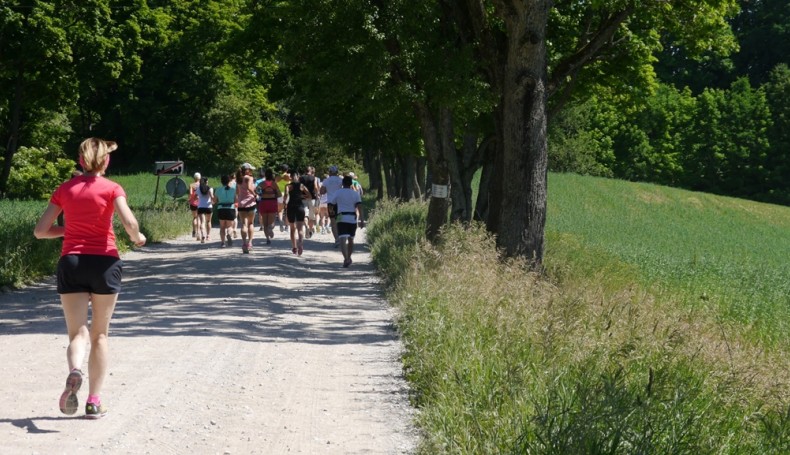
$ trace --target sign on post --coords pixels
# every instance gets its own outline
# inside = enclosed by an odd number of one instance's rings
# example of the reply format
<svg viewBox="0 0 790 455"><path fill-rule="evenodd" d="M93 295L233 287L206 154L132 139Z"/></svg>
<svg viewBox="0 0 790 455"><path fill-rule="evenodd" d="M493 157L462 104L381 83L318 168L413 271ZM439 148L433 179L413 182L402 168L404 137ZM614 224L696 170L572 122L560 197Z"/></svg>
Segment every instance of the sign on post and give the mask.
<svg viewBox="0 0 790 455"><path fill-rule="evenodd" d="M155 161L155 175L183 175L185 170L183 161Z"/></svg>

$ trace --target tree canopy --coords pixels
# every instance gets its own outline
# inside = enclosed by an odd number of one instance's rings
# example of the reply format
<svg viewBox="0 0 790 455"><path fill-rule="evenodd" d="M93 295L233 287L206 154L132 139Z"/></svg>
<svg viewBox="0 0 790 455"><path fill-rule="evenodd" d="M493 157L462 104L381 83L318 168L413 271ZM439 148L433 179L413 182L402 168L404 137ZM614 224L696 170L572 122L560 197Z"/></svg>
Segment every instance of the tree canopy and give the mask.
<svg viewBox="0 0 790 455"><path fill-rule="evenodd" d="M324 0L92 0L86 1L0 0L0 130L3 148L0 194L5 194L19 149L33 146L37 156L54 161L72 156L79 140L89 134L111 138L122 144L114 166L125 171L149 170L154 160L181 159L205 173L227 172L245 161L260 165L326 166L343 159L362 161L378 193L403 198L430 197L428 234L434 239L448 220L484 220L505 255L526 257L539 267L543 252L547 169L651 181L782 203L790 200L787 179L787 48L790 12L785 1L772 0L615 1L469 0L335 2ZM479 197L473 202L472 180L481 173Z"/></svg>

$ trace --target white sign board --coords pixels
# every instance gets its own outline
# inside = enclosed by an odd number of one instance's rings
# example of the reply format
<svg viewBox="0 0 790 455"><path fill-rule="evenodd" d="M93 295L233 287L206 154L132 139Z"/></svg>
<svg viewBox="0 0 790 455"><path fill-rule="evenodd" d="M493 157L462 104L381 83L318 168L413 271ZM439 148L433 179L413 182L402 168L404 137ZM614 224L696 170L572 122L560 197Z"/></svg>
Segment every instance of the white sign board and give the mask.
<svg viewBox="0 0 790 455"><path fill-rule="evenodd" d="M442 185L432 184L431 196L435 198L448 198L449 194L449 187L446 185Z"/></svg>
<svg viewBox="0 0 790 455"><path fill-rule="evenodd" d="M184 161L155 161L155 175L184 175Z"/></svg>

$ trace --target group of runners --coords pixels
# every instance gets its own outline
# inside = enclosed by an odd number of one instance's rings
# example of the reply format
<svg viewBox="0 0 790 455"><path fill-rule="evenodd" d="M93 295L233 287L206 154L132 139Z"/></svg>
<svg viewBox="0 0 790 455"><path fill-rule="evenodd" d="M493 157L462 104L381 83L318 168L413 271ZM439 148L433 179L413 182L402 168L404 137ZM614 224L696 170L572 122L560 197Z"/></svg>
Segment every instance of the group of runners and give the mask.
<svg viewBox="0 0 790 455"><path fill-rule="evenodd" d="M189 204L193 214L192 227L193 238L202 243L211 242L212 216L215 210L219 221L219 247L231 247L240 234L242 253L249 254L253 248L253 240L255 236L255 220L258 219L258 231L263 232L266 245L271 245L277 223L281 232L289 232L292 253L300 257L304 250L304 241L318 234L332 234L336 247L340 247L343 254L343 266L348 267L352 263L353 241L361 216L361 204L362 188L352 171L341 177L337 166L331 165L323 179L316 177L314 166L308 166L302 174L286 165L281 166L278 175L270 168L258 172L258 179L254 175L257 168L246 162L233 174L221 176L221 185L212 188L207 178L198 173L194 173L194 181L189 187Z"/></svg>
<svg viewBox="0 0 790 455"><path fill-rule="evenodd" d="M138 246L144 245L147 239L140 231L138 222L129 207L122 186L103 177L110 163L110 153L117 149L117 143L97 138L88 138L80 144L78 159L84 172L57 187L34 229L34 235L40 239L63 238L61 256L57 265L57 289L64 313L69 342L66 352L68 370L65 386L59 397L59 409L66 415L74 415L79 407L78 393L84 381L90 379L84 417L98 420L108 413L100 398L109 363L108 331L121 287L123 263L119 256L112 224L113 215L117 213L131 241ZM221 185L213 189L206 178L197 173L190 189L190 202L196 215L193 224L195 238L204 243L212 237L211 215L216 206L219 222L220 245L224 247L231 246L239 223L243 253L249 253L252 247L256 211L268 245L274 235L275 220L280 220L284 232L283 211L289 224L292 252L298 255L302 254L304 238L330 229L343 254L343 267L350 267L357 221L361 219L361 190L352 173L340 178L337 166L330 166L328 176L322 181L316 178L311 167L303 176L284 167L278 176L268 168L260 180L253 177L254 166L244 163L235 174L221 177ZM88 377L81 371L87 354L88 358ZM67 222L56 222L62 214Z"/></svg>

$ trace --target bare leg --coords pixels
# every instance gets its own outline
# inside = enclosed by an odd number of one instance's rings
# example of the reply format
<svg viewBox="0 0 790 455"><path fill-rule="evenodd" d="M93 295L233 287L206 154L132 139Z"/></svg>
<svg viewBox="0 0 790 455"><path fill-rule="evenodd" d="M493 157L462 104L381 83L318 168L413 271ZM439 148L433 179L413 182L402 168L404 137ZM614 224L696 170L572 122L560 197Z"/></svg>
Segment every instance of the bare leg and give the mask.
<svg viewBox="0 0 790 455"><path fill-rule="evenodd" d="M91 294L92 308L92 318L90 332L91 347L89 361L89 395L99 395L102 389L103 383L106 376L109 358L108 334L110 323L119 294Z"/></svg>
<svg viewBox="0 0 790 455"><path fill-rule="evenodd" d="M67 359L69 372L75 368L82 368L90 337L88 326L88 311L90 299L90 293L71 293L60 295L63 310L69 339L69 344L67 350Z"/></svg>
<svg viewBox="0 0 790 455"><path fill-rule="evenodd" d="M298 232L297 234L298 238L296 246L297 248L297 255L301 255L303 251L304 235L305 237L304 229L305 227L304 222L296 222L295 227ZM292 233L292 239L293 237L293 231ZM293 224L292 227L293 230Z"/></svg>
<svg viewBox="0 0 790 455"><path fill-rule="evenodd" d="M196 210L193 210L192 213L193 217L192 221L192 225L193 237L196 237L197 240L200 240L198 230L199 223L198 214Z"/></svg>
<svg viewBox="0 0 790 455"><path fill-rule="evenodd" d="M294 227L295 223L289 223L291 229L290 230L290 238L292 246L292 250L294 254L295 253L297 252L297 245L296 234L297 236L296 230Z"/></svg>
<svg viewBox="0 0 790 455"><path fill-rule="evenodd" d="M274 237L274 225L277 214L271 213L264 214L264 219L265 235L267 239L267 243L269 243L270 239Z"/></svg>

